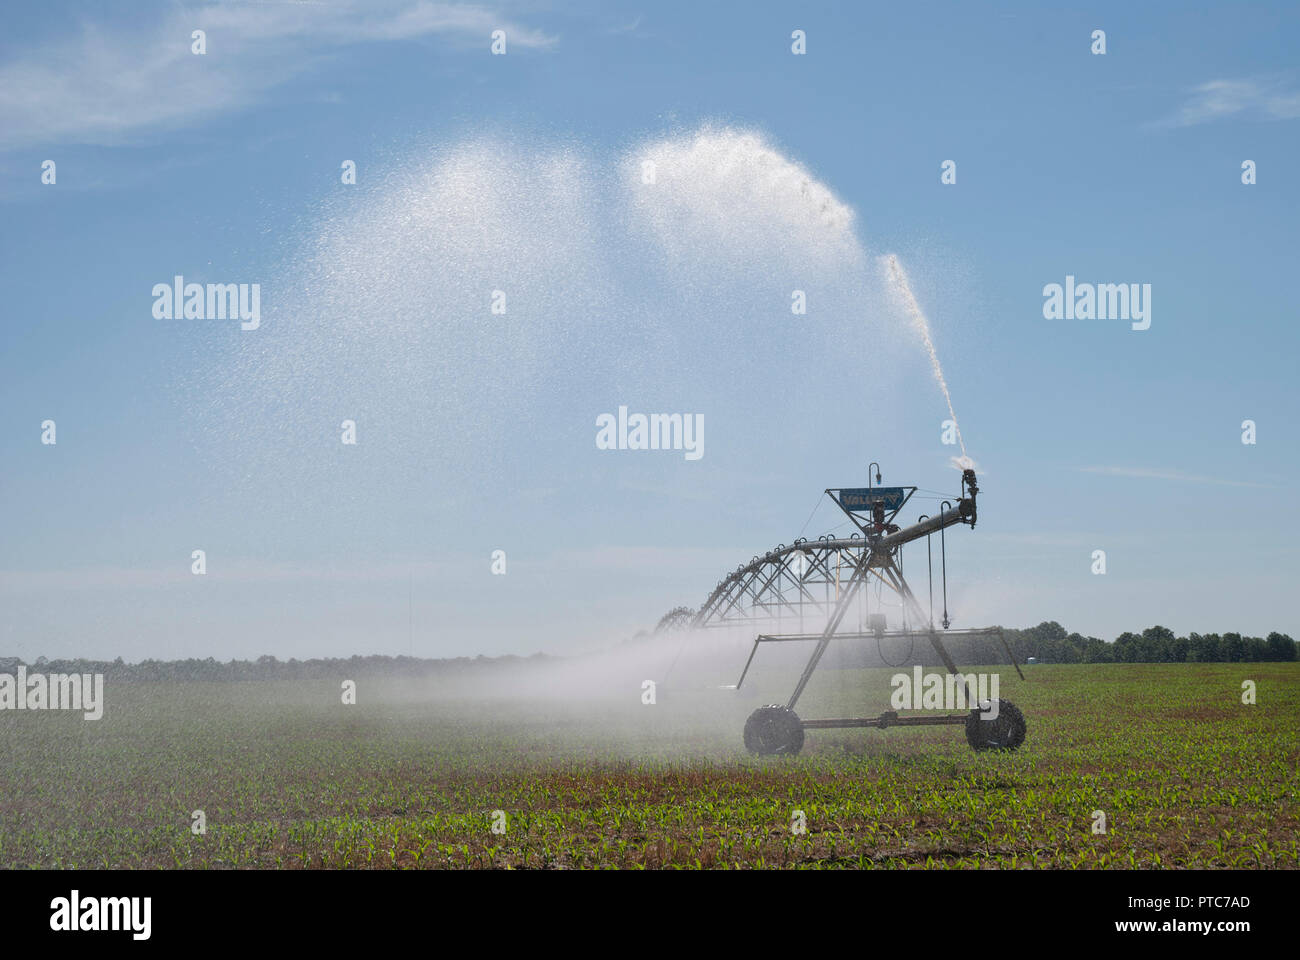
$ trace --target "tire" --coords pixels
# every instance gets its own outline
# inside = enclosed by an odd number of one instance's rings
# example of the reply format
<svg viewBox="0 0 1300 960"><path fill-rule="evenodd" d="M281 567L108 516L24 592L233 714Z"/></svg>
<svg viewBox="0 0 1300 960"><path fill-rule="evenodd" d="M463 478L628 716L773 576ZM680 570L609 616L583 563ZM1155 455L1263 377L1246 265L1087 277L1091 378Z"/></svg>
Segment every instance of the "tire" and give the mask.
<svg viewBox="0 0 1300 960"><path fill-rule="evenodd" d="M766 705L755 710L747 720L744 730L744 743L750 753L758 755L794 755L799 753L804 744L804 731L802 723L793 710L781 705Z"/></svg>
<svg viewBox="0 0 1300 960"><path fill-rule="evenodd" d="M998 707L998 716L993 719L985 719L981 709L974 710L966 722L965 728L967 741L975 751L994 750L1014 751L1023 744L1026 734L1026 723L1022 712L1010 700L993 701Z"/></svg>

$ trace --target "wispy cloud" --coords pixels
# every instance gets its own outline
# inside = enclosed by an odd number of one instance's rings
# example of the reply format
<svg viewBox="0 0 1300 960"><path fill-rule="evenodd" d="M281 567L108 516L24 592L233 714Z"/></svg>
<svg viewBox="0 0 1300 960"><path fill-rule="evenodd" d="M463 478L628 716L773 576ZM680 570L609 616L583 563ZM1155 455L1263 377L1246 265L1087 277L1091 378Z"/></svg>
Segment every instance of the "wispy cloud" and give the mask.
<svg viewBox="0 0 1300 960"><path fill-rule="evenodd" d="M624 24L610 27L605 31L610 34L628 34L635 33L640 26L643 20L643 15L637 15L633 20Z"/></svg>
<svg viewBox="0 0 1300 960"><path fill-rule="evenodd" d="M218 563L210 561L205 578L196 577L191 571L188 556L169 566L94 566L34 570L0 569L0 594L24 595L34 591L81 589L144 590L193 586L197 583L269 585L274 584L356 584L373 583L406 584L411 577L418 583L445 582L467 575L465 558L451 555L443 558L344 564L309 564L233 558ZM613 545L559 550L549 554L525 557L510 556L511 570L527 569L596 575L621 575L644 579L699 570L728 570L743 554L743 548L659 547ZM488 568L485 558L479 571L486 577Z"/></svg>
<svg viewBox="0 0 1300 960"><path fill-rule="evenodd" d="M557 38L481 6L418 0L341 0L329 3L213 3L186 10L171 8L148 29L112 27L86 21L74 35L32 51L0 67L0 150L54 143L117 144L141 132L185 124L250 105L293 76L317 63L327 51L351 44L384 42L438 36L455 43L480 43L486 57L493 30L505 30L510 49L548 47ZM192 31L205 30L207 53L201 57L191 53Z"/></svg>
<svg viewBox="0 0 1300 960"><path fill-rule="evenodd" d="M545 561L547 565L559 570L598 573L616 573L641 577L652 577L698 570L716 571L730 570L744 554L744 548L660 547L611 545L559 551Z"/></svg>
<svg viewBox="0 0 1300 960"><path fill-rule="evenodd" d="M1010 533L991 532L985 531L980 538L995 544L1005 544L1013 546L1044 547L1078 547L1093 544L1096 539L1096 532L1066 532L1044 533L1040 532Z"/></svg>
<svg viewBox="0 0 1300 960"><path fill-rule="evenodd" d="M1279 81L1264 81L1253 79L1216 79L1192 88L1187 99L1175 113L1160 122L1162 126L1185 127L1232 118L1241 118L1263 120L1280 120L1300 117L1300 89L1286 85Z"/></svg>
<svg viewBox="0 0 1300 960"><path fill-rule="evenodd" d="M322 583L353 584L375 582L404 583L412 576L426 581L444 578L464 569L463 561L456 559L439 561L423 560L406 563L389 563L347 566L317 566L259 561L233 560L225 564L213 564L203 579L193 575L186 559L167 567L100 566L37 570L0 570L0 594L8 592L23 594L36 590L94 589L143 590L193 585L197 583L249 584Z"/></svg>
<svg viewBox="0 0 1300 960"><path fill-rule="evenodd" d="M1187 473L1173 469L1113 466L1089 466L1078 468L1080 472L1118 477L1176 482L1187 482L1236 487L1280 489L1282 485L1274 484L1222 479Z"/></svg>

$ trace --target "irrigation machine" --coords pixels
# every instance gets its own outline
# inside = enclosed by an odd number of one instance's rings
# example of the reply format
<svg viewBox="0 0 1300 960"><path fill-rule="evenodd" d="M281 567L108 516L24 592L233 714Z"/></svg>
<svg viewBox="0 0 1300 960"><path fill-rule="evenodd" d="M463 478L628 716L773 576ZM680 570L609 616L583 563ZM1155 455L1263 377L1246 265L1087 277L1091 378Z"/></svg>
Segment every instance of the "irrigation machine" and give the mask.
<svg viewBox="0 0 1300 960"><path fill-rule="evenodd" d="M882 487L879 465L872 462L867 488L837 488L824 491L857 528L849 537L823 536L816 540L800 539L756 557L721 580L690 621L691 628L779 625L777 633L758 632L735 689L740 690L761 645L773 643L813 643L813 650L787 702L756 708L744 726L744 744L752 754L796 754L803 748L806 730L951 725L964 725L966 738L975 750L1016 750L1025 739L1026 725L1022 712L1007 699L978 701L972 675L962 676L943 640L949 636L996 638L1023 681L1024 677L1000 628L949 630L946 583L946 529L961 524L976 526L978 486L973 468L963 469L957 502L943 500L939 512L903 529L893 521L918 489L914 486ZM832 640L875 640L880 651L885 640L913 640L922 635L927 638L952 679L965 693L965 711L904 717L889 709L873 717L801 719L794 709ZM902 574L902 546L926 538L930 605L928 616ZM943 612L940 631L933 620L934 580L931 537L939 536ZM878 597L886 591L896 597L901 621L897 629L889 629L879 600L871 613L869 587L875 585ZM778 632L789 619L801 625L810 619L821 628L812 632ZM857 625L848 617L856 609Z"/></svg>

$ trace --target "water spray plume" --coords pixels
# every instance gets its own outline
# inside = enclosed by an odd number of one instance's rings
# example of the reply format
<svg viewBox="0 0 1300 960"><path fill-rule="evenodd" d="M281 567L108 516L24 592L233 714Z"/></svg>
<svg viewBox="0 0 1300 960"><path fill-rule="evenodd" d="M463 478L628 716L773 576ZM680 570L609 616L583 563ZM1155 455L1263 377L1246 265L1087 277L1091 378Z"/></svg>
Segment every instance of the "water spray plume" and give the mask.
<svg viewBox="0 0 1300 960"><path fill-rule="evenodd" d="M624 160L624 182L629 187L637 224L649 230L666 261L679 269L707 258L702 267L714 283L719 267L738 273L760 260L766 272L788 268L804 273L810 266L825 274L861 269L863 251L854 233L855 212L801 165L782 154L758 134L741 129L707 125L687 136L674 136L645 143Z"/></svg>
<svg viewBox="0 0 1300 960"><path fill-rule="evenodd" d="M930 360L933 373L946 401L961 451L961 456L953 458L954 465L962 469L973 467L973 461L968 457L957 418L954 411L948 386L930 332L928 321L913 292L906 273L896 255L890 254L882 258L888 277L909 315L909 319L921 337Z"/></svg>

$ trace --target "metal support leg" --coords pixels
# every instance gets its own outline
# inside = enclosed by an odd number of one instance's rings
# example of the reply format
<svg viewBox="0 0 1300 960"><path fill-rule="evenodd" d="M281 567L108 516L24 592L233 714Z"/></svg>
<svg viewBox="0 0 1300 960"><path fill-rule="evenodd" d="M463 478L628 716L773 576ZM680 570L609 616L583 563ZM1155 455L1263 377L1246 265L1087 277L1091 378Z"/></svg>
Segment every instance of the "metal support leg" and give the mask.
<svg viewBox="0 0 1300 960"><path fill-rule="evenodd" d="M834 611L787 704L788 709L793 710L804 689L811 678L832 637L838 628L855 597L858 590L866 580L870 553L864 552L860 565L855 568L850 580L842 592Z"/></svg>

